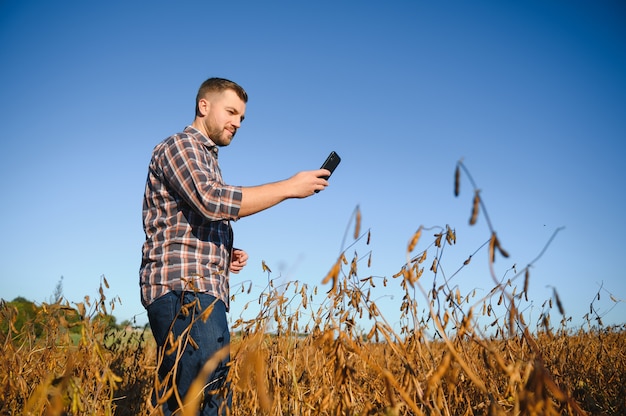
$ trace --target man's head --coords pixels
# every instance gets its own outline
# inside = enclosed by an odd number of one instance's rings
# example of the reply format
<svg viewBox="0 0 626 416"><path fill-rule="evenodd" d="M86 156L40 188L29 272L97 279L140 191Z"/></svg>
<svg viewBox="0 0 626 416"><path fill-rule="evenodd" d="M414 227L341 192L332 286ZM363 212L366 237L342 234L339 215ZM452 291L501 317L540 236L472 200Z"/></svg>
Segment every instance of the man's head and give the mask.
<svg viewBox="0 0 626 416"><path fill-rule="evenodd" d="M244 118L246 105L248 98L247 94L243 88L234 82L220 78L208 78L200 87L196 99L196 113L193 126L199 130L213 141L217 146L224 146L229 145Z"/></svg>

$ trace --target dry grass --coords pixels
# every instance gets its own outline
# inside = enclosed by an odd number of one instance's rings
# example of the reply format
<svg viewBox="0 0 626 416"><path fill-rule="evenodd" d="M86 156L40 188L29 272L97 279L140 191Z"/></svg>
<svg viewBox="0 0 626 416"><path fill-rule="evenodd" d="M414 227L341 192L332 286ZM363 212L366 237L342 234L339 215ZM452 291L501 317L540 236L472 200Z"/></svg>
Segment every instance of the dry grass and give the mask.
<svg viewBox="0 0 626 416"><path fill-rule="evenodd" d="M144 333L134 332L122 333L108 329L107 319L100 319L107 315L106 297L101 285L99 299L94 303L88 298L72 307L67 303L43 304L34 318L17 331L13 324L17 318L17 309L3 302L0 308L0 315L3 322L9 323L7 333L0 334L1 349L0 357L0 415L59 415L66 414L137 415L142 411L144 398L150 387L149 382L154 371L154 347L148 348ZM75 326L80 328L77 340L69 330ZM114 308L114 300L108 304ZM104 276L102 284L107 285Z"/></svg>
<svg viewBox="0 0 626 416"><path fill-rule="evenodd" d="M275 287L268 266L263 264L269 285L258 298L259 311L255 319L238 319L233 326L231 379L234 391L233 415L503 415L626 414L626 386L625 327L604 327L591 304L586 330L566 329L567 319L557 292L547 301L534 329L528 325L522 312L528 301L529 265L505 280L495 276L493 264L499 256L508 256L485 214L482 199L474 186L474 199L469 221L476 223L482 213L491 232L484 244L493 288L481 299L473 292L463 293L441 271L443 249L456 245L456 232L449 227L429 229L420 227L408 242L406 263L394 276L377 278L360 274L370 255L346 257L346 249L323 280L327 295L296 281ZM99 317L108 311L102 286L99 299L93 303L43 305L35 319L17 331L10 324L0 336L0 415L32 415L91 414L140 415L157 414L148 402L155 383L155 347L147 332L109 332ZM399 304L400 322L391 324L381 314L371 294L375 286L399 286L405 295ZM369 231L362 233L359 208L354 213L354 243L348 248L363 247L367 253L370 237ZM4 303L0 309L2 321L12 324L18 311ZM72 341L68 329L69 325L81 325L81 338ZM461 171L466 169L460 162L455 175L455 193L459 194ZM68 313L80 315L77 323L69 324ZM557 316L560 322L556 328L551 325L551 316ZM470 256L455 274L470 266Z"/></svg>

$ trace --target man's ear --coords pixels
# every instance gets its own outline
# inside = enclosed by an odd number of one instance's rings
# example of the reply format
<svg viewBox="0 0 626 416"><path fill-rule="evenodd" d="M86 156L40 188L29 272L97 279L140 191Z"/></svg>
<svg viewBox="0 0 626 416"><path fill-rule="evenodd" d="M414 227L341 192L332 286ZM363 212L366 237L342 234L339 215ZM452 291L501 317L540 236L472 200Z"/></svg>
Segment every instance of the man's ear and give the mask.
<svg viewBox="0 0 626 416"><path fill-rule="evenodd" d="M198 106L199 112L202 116L206 116L209 112L211 104L211 103L208 99L204 98L203 98L198 101Z"/></svg>

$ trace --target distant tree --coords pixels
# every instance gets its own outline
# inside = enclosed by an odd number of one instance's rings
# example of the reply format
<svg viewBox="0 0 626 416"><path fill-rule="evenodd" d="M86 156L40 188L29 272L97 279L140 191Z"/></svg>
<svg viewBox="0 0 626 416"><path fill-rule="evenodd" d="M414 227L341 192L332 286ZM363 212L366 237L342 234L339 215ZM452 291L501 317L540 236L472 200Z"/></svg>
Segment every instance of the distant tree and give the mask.
<svg viewBox="0 0 626 416"><path fill-rule="evenodd" d="M108 314L104 314L98 313L93 319L94 321L98 321L102 322L107 329L117 329L118 327L116 321L116 317L112 315Z"/></svg>
<svg viewBox="0 0 626 416"><path fill-rule="evenodd" d="M56 285L52 296L49 303L51 304L58 303L62 300L63 296L63 276L61 276Z"/></svg>
<svg viewBox="0 0 626 416"><path fill-rule="evenodd" d="M34 303L21 296L17 296L13 301L7 303L6 306L11 308L15 308L17 314L13 323L13 326L19 333L26 322L33 322L36 315L39 309ZM9 325L3 318L0 322L0 332L8 335ZM36 324L35 329L38 336L41 331L41 326Z"/></svg>

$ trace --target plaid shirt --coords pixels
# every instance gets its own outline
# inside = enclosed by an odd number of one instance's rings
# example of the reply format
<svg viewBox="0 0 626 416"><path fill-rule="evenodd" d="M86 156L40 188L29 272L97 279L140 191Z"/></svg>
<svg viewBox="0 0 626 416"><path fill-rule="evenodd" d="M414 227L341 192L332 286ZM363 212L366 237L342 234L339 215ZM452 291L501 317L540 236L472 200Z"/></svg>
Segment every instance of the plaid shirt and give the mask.
<svg viewBox="0 0 626 416"><path fill-rule="evenodd" d="M198 291L211 294L224 302L229 308L229 285L228 278L231 252L233 247L233 234L230 221L238 219L242 195L241 187L224 185L217 159L218 149L214 143L193 127L187 127L184 131L166 139L155 147L149 167L143 203L143 223L146 239L142 249L142 262L140 270L141 301L145 307L159 297L173 290Z"/></svg>

